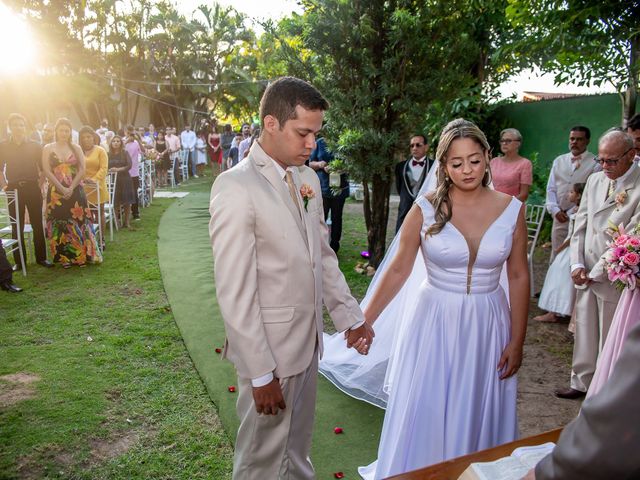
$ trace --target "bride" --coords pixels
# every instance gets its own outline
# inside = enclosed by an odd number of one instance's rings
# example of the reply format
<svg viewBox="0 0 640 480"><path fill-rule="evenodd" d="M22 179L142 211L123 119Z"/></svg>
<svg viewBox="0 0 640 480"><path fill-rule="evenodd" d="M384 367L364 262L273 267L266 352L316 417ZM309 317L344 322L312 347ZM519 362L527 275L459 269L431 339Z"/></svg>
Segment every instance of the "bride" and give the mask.
<svg viewBox="0 0 640 480"><path fill-rule="evenodd" d="M437 169L435 190L419 196L392 245L362 304L367 322L375 326L376 337L368 356L355 359L356 353L336 344L337 335L327 341L320 371L346 393L386 408L377 461L358 470L365 479L384 478L513 440L517 437L516 400L516 373L521 364L529 297L529 282L526 252L527 236L522 202L490 188L489 147L485 136L476 125L462 118L449 123L442 132L436 155ZM499 282L505 262L509 289L508 295Z"/></svg>

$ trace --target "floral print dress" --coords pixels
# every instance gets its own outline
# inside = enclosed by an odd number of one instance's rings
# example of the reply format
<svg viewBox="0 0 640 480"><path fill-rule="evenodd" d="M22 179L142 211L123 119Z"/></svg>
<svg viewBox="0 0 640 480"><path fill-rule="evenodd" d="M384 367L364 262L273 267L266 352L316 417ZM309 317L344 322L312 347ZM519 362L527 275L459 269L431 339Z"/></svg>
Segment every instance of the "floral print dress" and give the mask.
<svg viewBox="0 0 640 480"><path fill-rule="evenodd" d="M80 184L75 188L70 198L66 199L56 189L54 185L49 185L47 194L46 217L46 235L54 261L66 266L71 264L83 266L87 263L102 263L102 256L98 247L84 190ZM72 153L64 162L60 160L54 152L49 158L52 173L63 186L69 187L78 170L78 161Z"/></svg>

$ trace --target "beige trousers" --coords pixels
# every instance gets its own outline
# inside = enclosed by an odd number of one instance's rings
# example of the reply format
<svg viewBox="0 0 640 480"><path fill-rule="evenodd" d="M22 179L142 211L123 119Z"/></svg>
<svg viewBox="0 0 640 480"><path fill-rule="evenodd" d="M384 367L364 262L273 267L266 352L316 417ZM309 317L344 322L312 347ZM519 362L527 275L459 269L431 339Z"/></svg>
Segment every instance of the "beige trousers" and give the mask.
<svg viewBox="0 0 640 480"><path fill-rule="evenodd" d="M550 258L550 263L553 262L556 255L555 252L564 241L567 237L569 225L569 221L562 223L558 221L553 216L553 221L551 233L551 242L552 248Z"/></svg>
<svg viewBox="0 0 640 480"><path fill-rule="evenodd" d="M241 422L236 441L234 459L233 480L304 480L316 478L309 456L315 412L318 368L318 358L316 353L311 364L300 374L280 380L287 409L275 415L257 415L252 393L252 387L249 379L239 378L239 397L237 403L237 412Z"/></svg>
<svg viewBox="0 0 640 480"><path fill-rule="evenodd" d="M586 392L588 389L595 371L598 356L604 344L618 303L619 295L611 301L606 301L592 292L590 288L576 291L576 301L574 313L575 317L575 341L573 353L571 380L571 388L581 391Z"/></svg>

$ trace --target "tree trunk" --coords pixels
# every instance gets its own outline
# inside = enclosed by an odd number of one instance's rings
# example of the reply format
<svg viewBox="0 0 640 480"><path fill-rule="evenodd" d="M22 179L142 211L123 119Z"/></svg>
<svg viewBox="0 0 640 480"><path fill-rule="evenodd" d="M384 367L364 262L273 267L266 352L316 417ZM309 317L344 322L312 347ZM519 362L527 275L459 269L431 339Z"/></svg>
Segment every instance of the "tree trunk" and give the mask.
<svg viewBox="0 0 640 480"><path fill-rule="evenodd" d="M628 120L635 115L637 99L638 79L640 72L640 37L637 36L631 39L629 63L629 75L627 87L623 100L623 111L622 126L626 127Z"/></svg>
<svg viewBox="0 0 640 480"><path fill-rule="evenodd" d="M84 111L84 110L79 102L74 100L75 101L71 101L71 103L82 124L85 125L89 125L89 121L87 116Z"/></svg>
<svg viewBox="0 0 640 480"><path fill-rule="evenodd" d="M132 115L131 124L134 125L135 125L140 102L140 95L136 95L134 110Z"/></svg>
<svg viewBox="0 0 640 480"><path fill-rule="evenodd" d="M389 212L389 207L390 185L389 177L385 178L379 175L374 175L372 179L371 206L369 213L371 219L368 228L368 247L370 255L369 263L377 269L384 256L386 249L386 234ZM367 190L365 190L365 199L368 194Z"/></svg>

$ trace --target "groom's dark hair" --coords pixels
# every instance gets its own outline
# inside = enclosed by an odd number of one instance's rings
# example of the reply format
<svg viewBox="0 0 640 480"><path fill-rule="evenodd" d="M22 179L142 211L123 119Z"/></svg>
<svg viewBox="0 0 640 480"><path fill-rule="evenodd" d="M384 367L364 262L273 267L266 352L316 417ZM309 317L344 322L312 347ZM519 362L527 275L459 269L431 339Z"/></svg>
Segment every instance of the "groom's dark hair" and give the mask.
<svg viewBox="0 0 640 480"><path fill-rule="evenodd" d="M329 107L329 103L316 88L307 82L294 77L281 77L268 86L263 95L260 104L260 120L264 128L264 118L268 115L275 117L278 121L281 130L287 120L296 118L295 110L296 106L300 105L307 110L319 110L326 111Z"/></svg>

